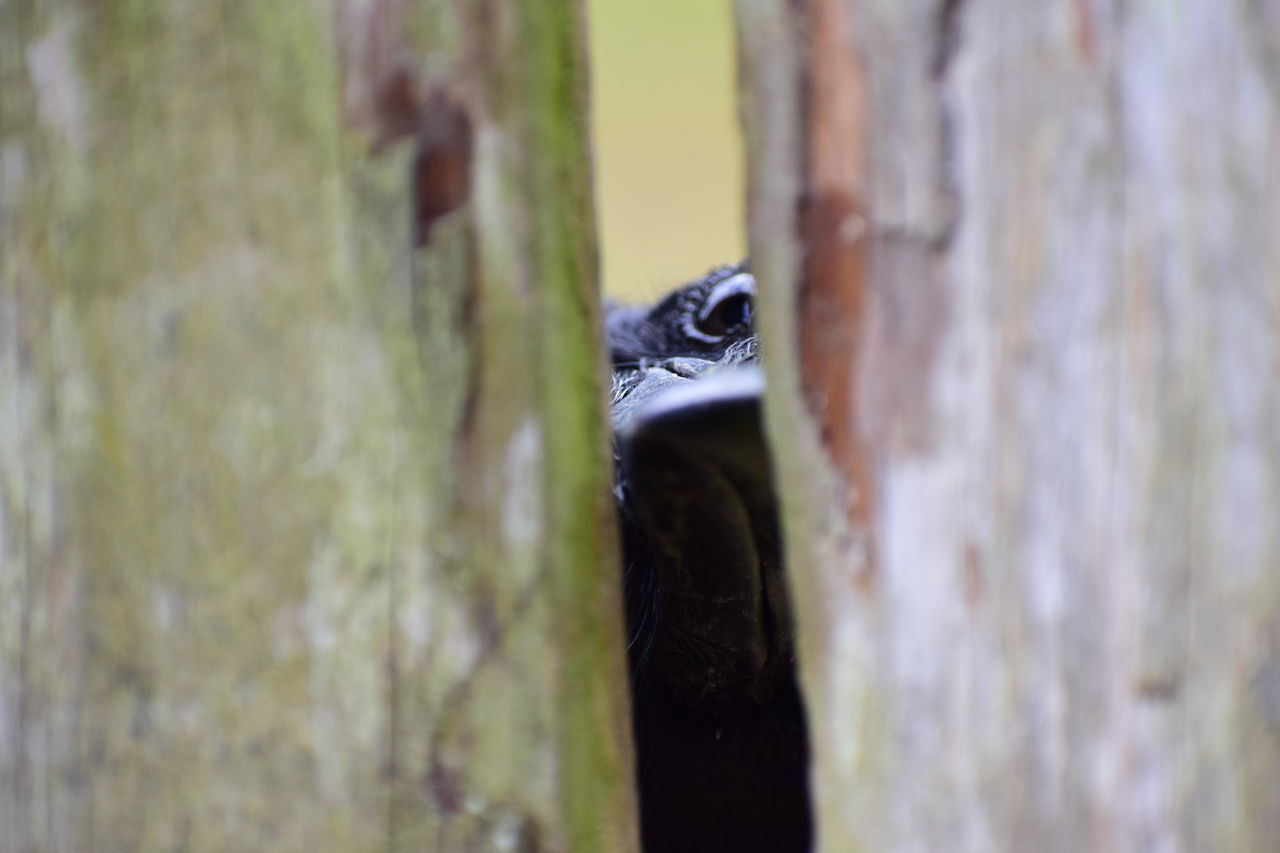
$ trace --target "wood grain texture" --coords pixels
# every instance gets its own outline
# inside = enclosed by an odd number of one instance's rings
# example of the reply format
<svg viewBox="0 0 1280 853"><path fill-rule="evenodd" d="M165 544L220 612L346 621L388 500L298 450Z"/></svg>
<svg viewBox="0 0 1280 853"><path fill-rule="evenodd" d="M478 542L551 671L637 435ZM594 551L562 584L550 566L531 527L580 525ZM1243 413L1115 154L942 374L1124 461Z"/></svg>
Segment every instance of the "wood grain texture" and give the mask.
<svg viewBox="0 0 1280 853"><path fill-rule="evenodd" d="M1269 850L1280 835L1280 740L1274 687L1280 636L1280 350L1280 279L1273 224L1280 194L1274 3L1159 3L846 0L847 35L868 80L867 137L846 156L867 165L871 278L854 368L856 437L869 448L873 513L864 531L833 510L850 487L797 388L820 380L800 377L810 236L798 219L812 178L803 155L817 119L803 108L816 4L739 0L744 107L751 175L752 255L760 285L770 395L768 416L778 458L814 748L821 845L827 851L913 849ZM860 583L873 541L876 585Z"/></svg>
<svg viewBox="0 0 1280 853"><path fill-rule="evenodd" d="M632 850L629 740L598 331L579 10L576 3L220 2L17 2L0 5L0 650L0 851L532 849ZM473 135L439 132L439 92L464 109ZM414 181L424 150L444 177ZM414 249L424 210L432 217L428 247Z"/></svg>

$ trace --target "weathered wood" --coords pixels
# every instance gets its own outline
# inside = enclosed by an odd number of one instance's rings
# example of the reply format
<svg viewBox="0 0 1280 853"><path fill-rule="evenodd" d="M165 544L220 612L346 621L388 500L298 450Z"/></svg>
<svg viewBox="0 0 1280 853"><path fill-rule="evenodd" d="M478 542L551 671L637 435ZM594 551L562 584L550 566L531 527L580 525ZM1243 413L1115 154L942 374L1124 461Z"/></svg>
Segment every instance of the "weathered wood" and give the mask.
<svg viewBox="0 0 1280 853"><path fill-rule="evenodd" d="M814 749L821 846L826 850L1154 849L1270 850L1280 835L1280 483L1280 257L1275 250L1274 216L1280 194L1280 112L1274 4L1209 0L1030 4L999 0L813 0L803 3L738 0L751 182L751 253L760 284L770 395L768 417L778 459ZM803 216L835 187L851 187L866 209L814 225ZM834 84L869 96L861 123L841 123L822 99ZM863 242L867 266L831 270L824 246L857 253ZM831 132L846 156L848 173L824 171ZM851 337L822 337L835 316ZM814 346L833 359L811 376Z"/></svg>
<svg viewBox="0 0 1280 853"><path fill-rule="evenodd" d="M148 2L17 2L0 4L0 843L2 851L509 849L633 849L625 688L599 354L578 3Z"/></svg>

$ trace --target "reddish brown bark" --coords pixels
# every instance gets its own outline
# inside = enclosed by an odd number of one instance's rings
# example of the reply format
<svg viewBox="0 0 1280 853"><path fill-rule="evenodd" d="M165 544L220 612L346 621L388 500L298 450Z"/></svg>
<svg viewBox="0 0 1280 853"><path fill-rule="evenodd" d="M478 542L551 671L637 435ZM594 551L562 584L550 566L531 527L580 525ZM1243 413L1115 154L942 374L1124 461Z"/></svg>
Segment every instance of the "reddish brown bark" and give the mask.
<svg viewBox="0 0 1280 853"><path fill-rule="evenodd" d="M848 487L846 515L858 530L867 530L871 513L872 479L858 411L859 360L862 349L870 266L866 177L866 128L864 71L857 57L851 6L841 0L811 0L805 14L807 72L802 93L807 133L804 189L798 221L805 252L798 292L798 335L803 391L823 444Z"/></svg>

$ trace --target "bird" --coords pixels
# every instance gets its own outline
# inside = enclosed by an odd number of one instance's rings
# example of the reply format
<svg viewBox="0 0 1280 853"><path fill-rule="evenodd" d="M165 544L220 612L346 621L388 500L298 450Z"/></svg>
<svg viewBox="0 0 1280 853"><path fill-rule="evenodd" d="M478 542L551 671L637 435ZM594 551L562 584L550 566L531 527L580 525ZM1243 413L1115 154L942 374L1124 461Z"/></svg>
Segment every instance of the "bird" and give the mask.
<svg viewBox="0 0 1280 853"><path fill-rule="evenodd" d="M810 849L813 834L808 780L809 748L803 705L796 674L794 627L787 591L772 465L760 412L764 383L755 324L755 280L746 262L718 267L648 305L606 305L605 332L612 369L611 415L614 438L615 494L622 540L624 588L641 837L645 853L722 851L796 853Z"/></svg>

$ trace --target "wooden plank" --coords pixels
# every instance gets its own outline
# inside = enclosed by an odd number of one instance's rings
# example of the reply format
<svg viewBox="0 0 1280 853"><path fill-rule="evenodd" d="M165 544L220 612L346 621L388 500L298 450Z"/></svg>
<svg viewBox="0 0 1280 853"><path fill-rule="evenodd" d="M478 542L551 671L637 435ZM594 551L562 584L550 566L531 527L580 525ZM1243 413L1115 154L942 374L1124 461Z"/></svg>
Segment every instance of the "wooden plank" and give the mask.
<svg viewBox="0 0 1280 853"><path fill-rule="evenodd" d="M833 36L829 3L738 2L751 186L751 246L760 287L770 393L769 420L777 451L813 738L821 844L825 850L1149 849L1265 850L1280 834L1280 731L1275 689L1280 618L1280 440L1273 424L1280 407L1280 289L1271 223L1278 193L1274 23L1260 4L1214 2L1032 5L982 0L901 3L843 0ZM865 289L866 309L846 331L857 350L834 374L800 360L831 300L815 306L814 266L827 235L806 230L801 214L822 192L813 152L830 113L813 110L825 74L866 74L865 126L841 143L851 169L865 169L870 286L842 272L840 286ZM805 388L834 381L850 396L842 444ZM860 485L848 466L848 448L864 447L869 466L868 523L841 510Z"/></svg>
<svg viewBox="0 0 1280 853"><path fill-rule="evenodd" d="M145 2L109 6L69 1L0 7L0 561L0 850L25 851L198 849L367 850L536 844L539 849L632 849L630 762L606 433L603 429L579 9L575 3L480 4ZM439 128L450 114L471 126L470 146ZM439 145L460 159L423 178Z"/></svg>

